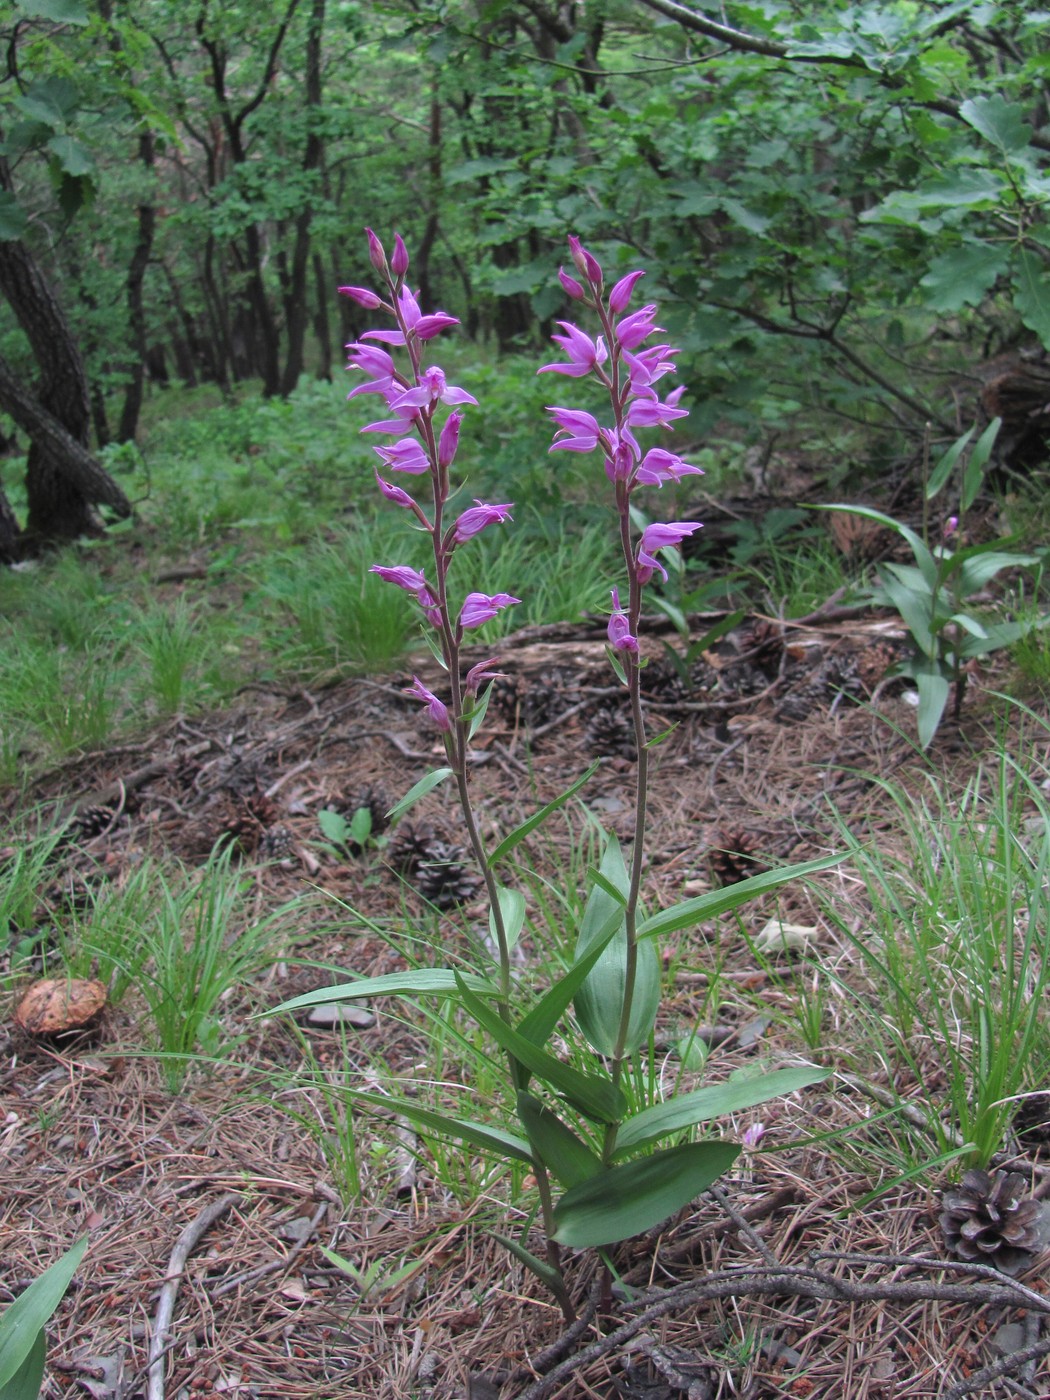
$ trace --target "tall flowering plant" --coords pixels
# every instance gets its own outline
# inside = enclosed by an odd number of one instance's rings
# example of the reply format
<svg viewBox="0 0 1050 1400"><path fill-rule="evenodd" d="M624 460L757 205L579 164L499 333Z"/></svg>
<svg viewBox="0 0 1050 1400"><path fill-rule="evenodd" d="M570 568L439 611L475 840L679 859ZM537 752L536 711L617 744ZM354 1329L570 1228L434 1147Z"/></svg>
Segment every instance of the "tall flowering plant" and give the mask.
<svg viewBox="0 0 1050 1400"><path fill-rule="evenodd" d="M506 1121L488 1124L353 1087L347 1091L358 1104L390 1111L474 1149L529 1166L536 1182L545 1246L542 1258L516 1239L505 1244L552 1289L568 1319L574 1314L561 1248L603 1248L660 1224L730 1168L740 1148L716 1136L696 1137L697 1125L813 1083L824 1074L810 1067L783 1068L752 1079L707 1085L666 1100L644 1088L650 1077L629 1072L649 1051L661 999L659 937L691 926L794 878L829 866L834 857L783 868L648 915L641 903L649 761L640 687L643 658L639 637L644 589L667 571L661 556L701 527L695 520L633 526L635 492L699 472L663 445L643 445L650 430L666 430L684 416L681 387L663 392L677 352L659 339L655 304L629 311L641 270L628 273L606 293L601 265L576 237L570 239L574 273L559 272L564 291L598 320L595 337L566 321L555 339L561 357L539 371L598 380L609 399L605 422L581 408L550 407L555 433L552 449L600 454L611 492L624 561L623 586L612 589L607 650L632 714L638 753L634 832L628 864L616 839L608 836L578 926L567 934L568 970L542 986L511 978L512 956L526 923L527 899L497 878L502 864L519 843L584 786L593 769L490 847L482 839L467 780L468 745L483 721L496 657L462 668L464 634L520 600L505 591L454 598L450 580L455 553L483 530L508 523L512 504L478 501L453 517L451 470L456 461L463 411L477 402L428 360L427 343L457 323L444 312L423 313L406 279L410 260L399 236L389 258L370 229L369 254L381 288L341 287L360 307L384 313L394 326L369 331L349 347L349 365L366 377L350 394L378 396L382 415L362 430L379 438L376 488L430 536L433 560L424 571L399 563L374 565L376 575L413 595L448 680L442 697L415 678L410 690L443 740L446 762L416 783L396 811L448 779L456 784L470 846L485 879L495 954L474 971L437 967L356 980L299 997L280 1009L380 995L452 997L497 1044L507 1064ZM388 478L400 474L426 484L416 495ZM550 1048L556 1033L570 1048L561 1056Z"/></svg>

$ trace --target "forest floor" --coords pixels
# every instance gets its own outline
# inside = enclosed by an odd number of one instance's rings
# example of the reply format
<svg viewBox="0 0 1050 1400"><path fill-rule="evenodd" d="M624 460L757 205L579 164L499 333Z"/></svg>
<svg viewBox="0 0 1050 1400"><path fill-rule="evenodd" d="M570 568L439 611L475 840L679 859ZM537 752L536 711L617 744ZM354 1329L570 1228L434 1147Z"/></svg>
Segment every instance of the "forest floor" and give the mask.
<svg viewBox="0 0 1050 1400"><path fill-rule="evenodd" d="M837 1072L821 1085L734 1117L729 1137L762 1122L766 1152L744 1153L717 1195L704 1195L662 1229L616 1251L622 1280L644 1292L558 1346L565 1324L540 1285L491 1238L490 1228L521 1232L529 1193L506 1205L508 1181L476 1164L457 1184L421 1142L415 1155L369 1149L370 1125L358 1117L355 1149L324 1133L326 1106L317 1075L426 1074L425 1030L381 1004L360 1025L326 1026L256 1013L339 977L285 957L224 1001L223 1020L243 1038L221 1064L193 1069L177 1095L143 1047L142 1008L129 993L88 1041L61 1046L28 1040L5 1013L0 1028L0 1277L16 1292L87 1230L90 1252L49 1331L48 1400L183 1400L206 1395L328 1400L346 1397L622 1397L626 1400L748 1400L1048 1395L1047 1358L995 1380L982 1369L1040 1339L1046 1320L1001 1286L952 1273L938 1225L937 1169L893 1185L878 1156L880 1102L937 1095L938 1065L918 1084L866 1067L867 1088L849 1078L854 1035L834 978L857 974L852 944L826 915L828 897L865 918L841 870L786 890L662 949L669 980L657 1049L700 1022L713 1044L704 1077L718 1079L741 1065L811 1058ZM654 753L648 904L666 903L781 860L801 860L837 849L841 821L857 834L894 839L885 780L919 791L934 778L958 791L1012 722L990 693L1009 681L1003 670L975 678L959 724L946 722L928 754L917 753L908 696L877 683L900 636L886 617L834 609L787 628L748 619L711 650L684 690L656 654L648 672L653 726L675 726ZM412 670L303 689L253 688L223 712L169 722L135 744L81 758L37 780L27 800L90 815L53 873L75 901L79 881L120 880L148 853L200 864L222 833L239 832L242 867L259 912L305 895L304 915L294 956L366 976L399 968L399 954L348 912L428 924L423 901L387 867L383 849L344 859L321 846L319 810L348 809L371 786L397 800L440 756L414 702L401 694ZM579 796L607 828L630 840L632 779L598 623L520 634L500 646L504 670L517 679L478 740L472 780L482 816L506 828L554 797L597 756L603 760ZM813 930L805 954L756 956L750 941L772 915ZM163 1363L148 1373L149 1348L175 1247L189 1228ZM466 881L464 903L433 923L443 958L483 914ZM553 881L575 866L566 821L530 852ZM462 843L450 792L439 788L409 818ZM1010 1160L1039 1186L1050 1182L1046 1144L1012 1142ZM332 1164L356 1151L365 1204L350 1201ZM568 1267L581 1306L590 1293L595 1262L583 1254ZM799 1029L808 987L815 998L819 1043L807 1048ZM353 1261L358 1283L326 1259L322 1245ZM1037 1295L1046 1291L1040 1261L1023 1279Z"/></svg>

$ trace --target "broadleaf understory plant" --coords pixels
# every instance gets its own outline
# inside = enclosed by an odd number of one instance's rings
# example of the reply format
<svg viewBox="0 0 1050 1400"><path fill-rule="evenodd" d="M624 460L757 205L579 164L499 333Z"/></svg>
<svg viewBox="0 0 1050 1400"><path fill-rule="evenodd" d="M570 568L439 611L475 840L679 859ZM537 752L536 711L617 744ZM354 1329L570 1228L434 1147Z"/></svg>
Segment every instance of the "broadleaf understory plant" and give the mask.
<svg viewBox="0 0 1050 1400"><path fill-rule="evenodd" d="M533 1169L546 1245L545 1260L508 1238L510 1250L552 1289L567 1319L574 1308L562 1270L561 1247L603 1248L655 1226L703 1191L733 1164L740 1147L715 1137L690 1140L700 1123L815 1083L825 1072L800 1065L662 1100L650 1077L633 1071L649 1047L662 997L657 937L738 906L756 894L834 863L834 856L781 869L646 916L641 901L650 759L639 684L644 662L639 636L643 592L656 576L668 578L661 554L701 528L697 521L643 523L634 498L638 491L700 473L665 445L642 446L638 436L667 429L684 416L681 386L662 396L658 384L674 370L675 349L659 340L655 304L628 311L641 271L631 271L606 292L601 266L577 238L569 238L574 271L558 273L564 292L598 320L596 337L565 321L554 339L561 356L539 371L597 380L609 398L607 421L574 407L551 406L555 452L600 453L612 496L624 568L624 586L612 588L606 650L630 708L637 750L633 836L628 859L616 838L608 835L576 930L565 935L564 970L546 989L532 988L512 960L528 914L523 894L500 883L497 871L514 849L585 784L593 769L486 849L467 782L467 749L481 723L500 659L491 656L463 670L463 635L521 600L508 592L454 594L452 569L457 551L482 532L510 521L513 504L478 501L456 514L451 469L456 461L463 411L477 401L424 358L428 342L457 323L442 311L424 314L406 281L410 259L399 235L389 260L378 238L368 229L370 259L382 288L341 287L357 305L392 317L394 327L368 331L349 347L349 366L367 377L350 395L376 394L385 411L362 430L386 440L374 450L389 473L407 480L403 487L376 470L377 489L430 537L432 565L376 564L374 573L415 597L430 644L448 679L442 696L415 677L409 690L441 738L446 763L423 777L394 809L398 813L446 780L454 780L471 849L483 876L488 899L491 957L473 970L436 967L355 980L297 998L280 1009L379 995L450 997L503 1051L507 1068L506 1108L517 1117L517 1129L452 1117L410 1099L350 1088L354 1102L371 1109L392 1109L418 1126ZM556 1032L570 1047L560 1057L549 1048Z"/></svg>
<svg viewBox="0 0 1050 1400"><path fill-rule="evenodd" d="M953 695L953 719L959 719L970 667L978 659L1013 644L1049 619L1028 618L993 621L974 605L994 577L1006 568L1030 567L1041 563L1039 555L1003 549L1000 539L976 544L965 544L964 518L977 498L1002 420L995 418L967 454L973 426L948 448L924 481L922 534L879 510L849 505L834 505L820 508L860 515L893 530L911 547L915 565L886 562L881 565L879 581L868 592L873 600L898 612L914 643L914 655L897 665L894 673L914 679L918 695L918 739L924 749L932 742ZM931 528L931 502L957 477L955 512L945 515L937 527Z"/></svg>

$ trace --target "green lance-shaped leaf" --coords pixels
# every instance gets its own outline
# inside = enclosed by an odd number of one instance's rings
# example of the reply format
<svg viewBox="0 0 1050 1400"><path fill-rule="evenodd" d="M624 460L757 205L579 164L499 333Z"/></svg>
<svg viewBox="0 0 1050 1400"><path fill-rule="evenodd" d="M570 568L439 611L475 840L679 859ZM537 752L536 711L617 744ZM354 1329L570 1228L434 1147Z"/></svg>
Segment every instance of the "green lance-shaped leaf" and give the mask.
<svg viewBox="0 0 1050 1400"><path fill-rule="evenodd" d="M471 993L463 979L459 978L461 999L464 1006L474 1018L512 1058L552 1087L590 1120L603 1123L615 1123L623 1118L627 1110L627 1102L622 1092L607 1077L584 1074L547 1053L503 1020L501 1016L478 997Z"/></svg>
<svg viewBox="0 0 1050 1400"><path fill-rule="evenodd" d="M452 775L453 770L448 767L441 767L427 774L415 784L395 806L386 814L391 821L397 821L411 806Z"/></svg>
<svg viewBox="0 0 1050 1400"><path fill-rule="evenodd" d="M938 461L930 475L926 489L927 500L933 500L947 482L959 459L974 433L976 427L972 426L952 444Z"/></svg>
<svg viewBox="0 0 1050 1400"><path fill-rule="evenodd" d="M558 796L539 809L501 840L489 856L489 864L492 868L521 841L544 822L546 818L561 807L589 781L600 764L596 761L572 784Z"/></svg>
<svg viewBox="0 0 1050 1400"><path fill-rule="evenodd" d="M531 1094L519 1091L517 1103L518 1114L536 1156L564 1187L571 1188L602 1172L602 1160L551 1110Z"/></svg>
<svg viewBox="0 0 1050 1400"><path fill-rule="evenodd" d="M920 746L924 749L932 742L940 723L949 697L950 687L949 678L932 663L928 668L913 667L911 673L916 685L919 697L917 729Z"/></svg>
<svg viewBox="0 0 1050 1400"><path fill-rule="evenodd" d="M532 1163L531 1149L527 1140L498 1127L469 1120L460 1120L424 1107L413 1099L344 1087L341 1091L353 1102L388 1114L392 1114L457 1141L462 1141L503 1158L511 1158L528 1164Z"/></svg>
<svg viewBox="0 0 1050 1400"><path fill-rule="evenodd" d="M794 879L802 878L837 865L846 858L846 852L783 867L754 876L723 889L715 889L705 894L679 903L644 920L638 927L638 938L660 937L693 926L703 920L713 918L738 907L753 898L778 888Z"/></svg>
<svg viewBox="0 0 1050 1400"><path fill-rule="evenodd" d="M897 533L908 543L924 579L931 589L936 586L938 575L938 563L934 556L918 534L905 524L884 513L874 509L847 504L833 504L810 507L814 509L847 512L872 520Z"/></svg>
<svg viewBox="0 0 1050 1400"><path fill-rule="evenodd" d="M566 974L555 982L533 1008L518 1024L517 1031L538 1046L545 1044L581 985L621 923L621 915L618 906L603 928L599 932L587 954L573 965Z"/></svg>
<svg viewBox="0 0 1050 1400"><path fill-rule="evenodd" d="M1004 568L1032 566L1040 562L1038 555L1010 552L996 548L1002 541L990 541L985 545L969 547L953 556L952 565L958 560L956 587L958 596L967 597L981 589Z"/></svg>
<svg viewBox="0 0 1050 1400"><path fill-rule="evenodd" d="M616 1049L626 988L627 964L627 941L626 920L622 913L616 931L577 993L574 1004L581 1029L592 1048L601 1055L612 1055ZM592 885L581 921L576 948L577 960L587 954L629 892L630 881L618 840L613 835L608 838L599 873L602 880ZM628 1031L623 1049L629 1053L647 1040L658 1012L661 992L661 973L658 950L653 942L638 944L634 987Z"/></svg>
<svg viewBox="0 0 1050 1400"><path fill-rule="evenodd" d="M615 1157L620 1158L660 1139L703 1122L751 1107L788 1094L827 1078L828 1070L806 1066L772 1071L755 1078L730 1079L718 1084L708 1085L646 1108L623 1122L617 1131Z"/></svg>
<svg viewBox="0 0 1050 1400"><path fill-rule="evenodd" d="M502 886L497 886L499 906L508 948L513 948L517 943L524 923L526 904L524 896L519 890ZM494 944L498 942L495 915L490 909L489 918L490 933Z"/></svg>
<svg viewBox="0 0 1050 1400"><path fill-rule="evenodd" d="M597 1247L627 1239L657 1226L706 1189L732 1165L741 1150L737 1144L711 1141L679 1146L636 1161L618 1165L570 1189L554 1206L555 1241L576 1248Z"/></svg>
<svg viewBox="0 0 1050 1400"><path fill-rule="evenodd" d="M306 993L282 1003L264 1014L270 1015L326 1004L384 996L458 996L461 982L471 991L484 996L497 997L501 994L497 985L471 973L463 977L452 969L419 969L360 979Z"/></svg>
<svg viewBox="0 0 1050 1400"><path fill-rule="evenodd" d="M985 467L991 455L1002 422L1001 418L997 417L992 420L974 446L964 469L960 503L961 510L966 513L973 504L981 487Z"/></svg>
<svg viewBox="0 0 1050 1400"><path fill-rule="evenodd" d="M0 1394L21 1400L23 1394L34 1400L39 1393L45 1352L43 1329L59 1305L87 1247L89 1239L85 1236L29 1286L0 1315ZM15 1389L16 1385L28 1388L35 1380L35 1389Z"/></svg>

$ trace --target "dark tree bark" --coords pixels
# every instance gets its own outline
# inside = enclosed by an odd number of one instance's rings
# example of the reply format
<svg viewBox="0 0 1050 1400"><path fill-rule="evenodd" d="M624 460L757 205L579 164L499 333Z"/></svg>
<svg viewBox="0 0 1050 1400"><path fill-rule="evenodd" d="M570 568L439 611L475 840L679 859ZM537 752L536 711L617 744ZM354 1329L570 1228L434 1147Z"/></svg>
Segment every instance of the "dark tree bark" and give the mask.
<svg viewBox="0 0 1050 1400"><path fill-rule="evenodd" d="M106 503L122 516L130 515L131 506L121 489L87 451L90 417L87 379L84 364L61 307L27 246L20 240L0 241L0 289L29 341L40 375L35 394L27 389L4 361L0 361L0 405L30 437L26 482L29 510L24 534L30 548L100 532L102 526L92 506ZM0 159L0 188L11 191L10 173L6 162Z"/></svg>
<svg viewBox="0 0 1050 1400"><path fill-rule="evenodd" d="M281 392L285 397L294 390L304 369L305 334L310 319L307 296L312 209L308 201L296 218L294 244L285 294L285 327L288 344L286 362L281 383ZM313 0L307 33L305 73L304 77L307 131L302 167L308 181L321 168L324 146L316 127L322 101L322 44L327 0Z"/></svg>
<svg viewBox="0 0 1050 1400"><path fill-rule="evenodd" d="M0 488L0 564L10 564L17 560L19 553L18 543L19 535L18 524L1 485Z"/></svg>
<svg viewBox="0 0 1050 1400"><path fill-rule="evenodd" d="M312 259L315 283L316 305L314 320L314 330L319 349L319 360L318 371L319 377L329 382L332 380L332 348L330 322L328 306L331 293L325 277L323 260L319 252L314 252Z"/></svg>
<svg viewBox="0 0 1050 1400"><path fill-rule="evenodd" d="M128 272L126 291L130 337L134 356L129 365L130 381L126 389L117 434L118 442L134 441L143 399L148 354L146 317L143 296L144 281L151 254L156 226L156 212L152 203L144 202L137 207L137 237ZM147 130L139 136L139 158L151 174L156 160L153 134Z"/></svg>

